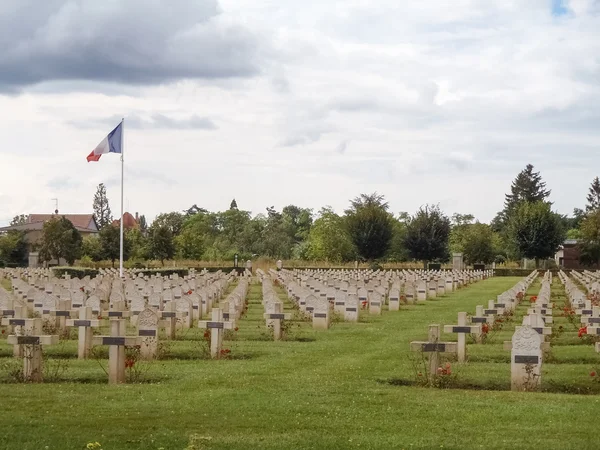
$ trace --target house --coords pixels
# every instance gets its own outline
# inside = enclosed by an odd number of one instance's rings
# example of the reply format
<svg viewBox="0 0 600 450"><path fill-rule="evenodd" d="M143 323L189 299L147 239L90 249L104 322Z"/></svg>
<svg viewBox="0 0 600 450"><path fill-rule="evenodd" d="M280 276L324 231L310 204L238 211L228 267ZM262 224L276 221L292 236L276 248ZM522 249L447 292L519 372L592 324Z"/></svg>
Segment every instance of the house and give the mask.
<svg viewBox="0 0 600 450"><path fill-rule="evenodd" d="M581 264L579 260L581 252L578 245L580 241L576 239L566 239L563 243L555 255L555 261L558 267L565 269L575 269L575 270L596 268L595 264L591 266Z"/></svg>
<svg viewBox="0 0 600 450"><path fill-rule="evenodd" d="M25 223L0 228L0 233L15 230L25 232L25 240L27 243L28 249L29 267L39 267L39 255L36 250L40 243L42 236L42 232L44 223L58 217L64 217L70 221L83 237L96 234L100 231L93 214L60 214L55 214L30 214Z"/></svg>
<svg viewBox="0 0 600 450"><path fill-rule="evenodd" d="M128 212L123 212L123 223L124 229L139 229L140 227L139 220L139 216L137 212L135 213L135 217ZM115 219L111 225L116 227L120 227L120 219Z"/></svg>

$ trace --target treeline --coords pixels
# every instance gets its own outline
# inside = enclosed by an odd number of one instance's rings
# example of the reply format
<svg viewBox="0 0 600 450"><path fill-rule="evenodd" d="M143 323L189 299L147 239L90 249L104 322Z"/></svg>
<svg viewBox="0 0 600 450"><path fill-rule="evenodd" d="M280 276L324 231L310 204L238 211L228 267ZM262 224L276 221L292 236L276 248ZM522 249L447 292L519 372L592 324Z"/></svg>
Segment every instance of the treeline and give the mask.
<svg viewBox="0 0 600 450"><path fill-rule="evenodd" d="M148 227L144 222L134 229L126 230L124 238L124 259L150 260L188 259L210 261L232 260L236 254L242 260L260 256L281 259L316 260L333 262L364 261L401 262L408 261L447 262L453 252L461 252L468 264L502 262L524 258L542 260L552 258L566 237L580 240L582 262L593 264L600 260L600 182L597 178L592 182L585 209L575 209L570 217L553 212L549 199L551 192L531 164L527 165L512 182L503 207L491 223L480 223L470 214L447 215L436 205L425 205L412 214L405 212L394 214L383 196L377 193L363 194L351 201L343 214L337 214L331 207L324 207L317 211L290 204L279 211L269 206L264 213L252 216L250 212L239 208L234 199L225 211L211 212L194 205L186 211L160 214ZM94 200L97 222L102 225L99 235L84 238L64 219L45 224L39 251L44 259L64 258L70 263L81 258L88 262L103 260L117 261L119 257L119 229L113 225L105 189L100 184ZM0 238L0 259L14 260L16 248L21 248L17 234L10 233Z"/></svg>

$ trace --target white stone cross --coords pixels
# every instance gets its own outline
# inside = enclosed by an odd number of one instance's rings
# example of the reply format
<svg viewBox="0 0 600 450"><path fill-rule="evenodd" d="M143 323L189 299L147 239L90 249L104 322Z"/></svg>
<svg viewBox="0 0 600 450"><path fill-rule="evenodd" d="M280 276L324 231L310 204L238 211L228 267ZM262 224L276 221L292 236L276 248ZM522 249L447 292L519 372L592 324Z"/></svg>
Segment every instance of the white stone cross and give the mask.
<svg viewBox="0 0 600 450"><path fill-rule="evenodd" d="M199 328L207 329L211 331L211 354L212 358L219 358L221 352L223 339L223 329L233 329L235 325L231 322L224 321L223 316L223 311L219 308L212 308L211 321L199 321L198 324Z"/></svg>
<svg viewBox="0 0 600 450"><path fill-rule="evenodd" d="M78 359L88 359L92 345L92 327L100 327L101 321L93 318L92 308L88 306L79 308L79 319L68 319L66 322L66 326L73 327L78 327Z"/></svg>
<svg viewBox="0 0 600 450"><path fill-rule="evenodd" d="M473 325L467 325L467 312L458 312L458 325L444 325L444 332L449 333L458 333L458 348L457 346L458 360L460 362L465 362L466 358L466 334L470 334L473 333L477 334L481 334L481 324Z"/></svg>
<svg viewBox="0 0 600 450"><path fill-rule="evenodd" d="M9 321L9 325L19 325L26 335L9 335L6 343L18 346L22 346L23 370L23 378L27 381L39 382L43 381L43 368L42 345L56 345L59 341L58 335L42 335L42 318L26 319L12 319L2 319Z"/></svg>
<svg viewBox="0 0 600 450"><path fill-rule="evenodd" d="M410 344L412 351L418 351L429 354L429 371L431 375L436 375L439 364L439 353L457 353L457 342L439 342L440 332L440 325L436 324L429 325L428 341L412 341Z"/></svg>
<svg viewBox="0 0 600 450"><path fill-rule="evenodd" d="M93 336L93 345L105 345L109 346L109 384L115 384L126 382L125 371L125 346L141 345L141 338L136 336L125 336L126 322L119 319L110 319L110 336Z"/></svg>

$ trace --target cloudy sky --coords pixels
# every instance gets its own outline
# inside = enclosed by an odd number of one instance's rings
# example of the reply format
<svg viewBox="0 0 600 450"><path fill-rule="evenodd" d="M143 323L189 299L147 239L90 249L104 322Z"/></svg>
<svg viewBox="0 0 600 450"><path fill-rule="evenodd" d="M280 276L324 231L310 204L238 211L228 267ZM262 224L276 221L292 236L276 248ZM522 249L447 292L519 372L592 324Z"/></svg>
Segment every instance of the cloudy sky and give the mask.
<svg viewBox="0 0 600 450"><path fill-rule="evenodd" d="M393 212L413 211L425 203L439 203L447 213L470 213L488 222L500 208L511 181L527 163L533 163L549 186L556 209L564 214L584 205L588 185L600 171L600 3L596 0L219 0L4 0L0 1L0 226L16 214L52 212L57 197L61 213L89 213L97 183L105 182L114 214L119 211L120 163L117 155L106 155L97 163L86 163L87 154L125 117L125 209L153 218L157 213L186 209L194 203L211 210L225 210L234 196L241 208L257 213L272 205L279 208L291 203L316 209L328 204L341 212L357 194L377 191L385 195Z"/></svg>

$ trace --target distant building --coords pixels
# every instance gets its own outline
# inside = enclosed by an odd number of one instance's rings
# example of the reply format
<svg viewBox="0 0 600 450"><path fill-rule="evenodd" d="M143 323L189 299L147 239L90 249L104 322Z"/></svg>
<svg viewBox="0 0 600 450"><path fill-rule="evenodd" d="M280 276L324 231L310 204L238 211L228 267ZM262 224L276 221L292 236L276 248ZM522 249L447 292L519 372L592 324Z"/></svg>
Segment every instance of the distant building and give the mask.
<svg viewBox="0 0 600 450"><path fill-rule="evenodd" d="M139 220L139 216L137 212L135 213L135 217L128 212L123 213L123 223L124 229L139 229L140 227ZM113 226L120 227L120 219L115 219L112 223Z"/></svg>
<svg viewBox="0 0 600 450"><path fill-rule="evenodd" d="M576 239L566 239L563 243L555 255L555 261L558 267L565 269L573 269L577 270L582 269L592 269L596 268L596 265L589 266L581 264L579 260L581 252L578 246L580 241Z"/></svg>
<svg viewBox="0 0 600 450"><path fill-rule="evenodd" d="M24 224L9 226L0 228L0 233L14 230L19 231L24 231L28 249L29 267L39 267L39 255L36 250L41 240L43 227L44 223L55 218L64 217L69 220L80 233L84 237L88 235L96 235L99 231L98 226L93 214L30 214ZM62 261L54 263L62 263Z"/></svg>

